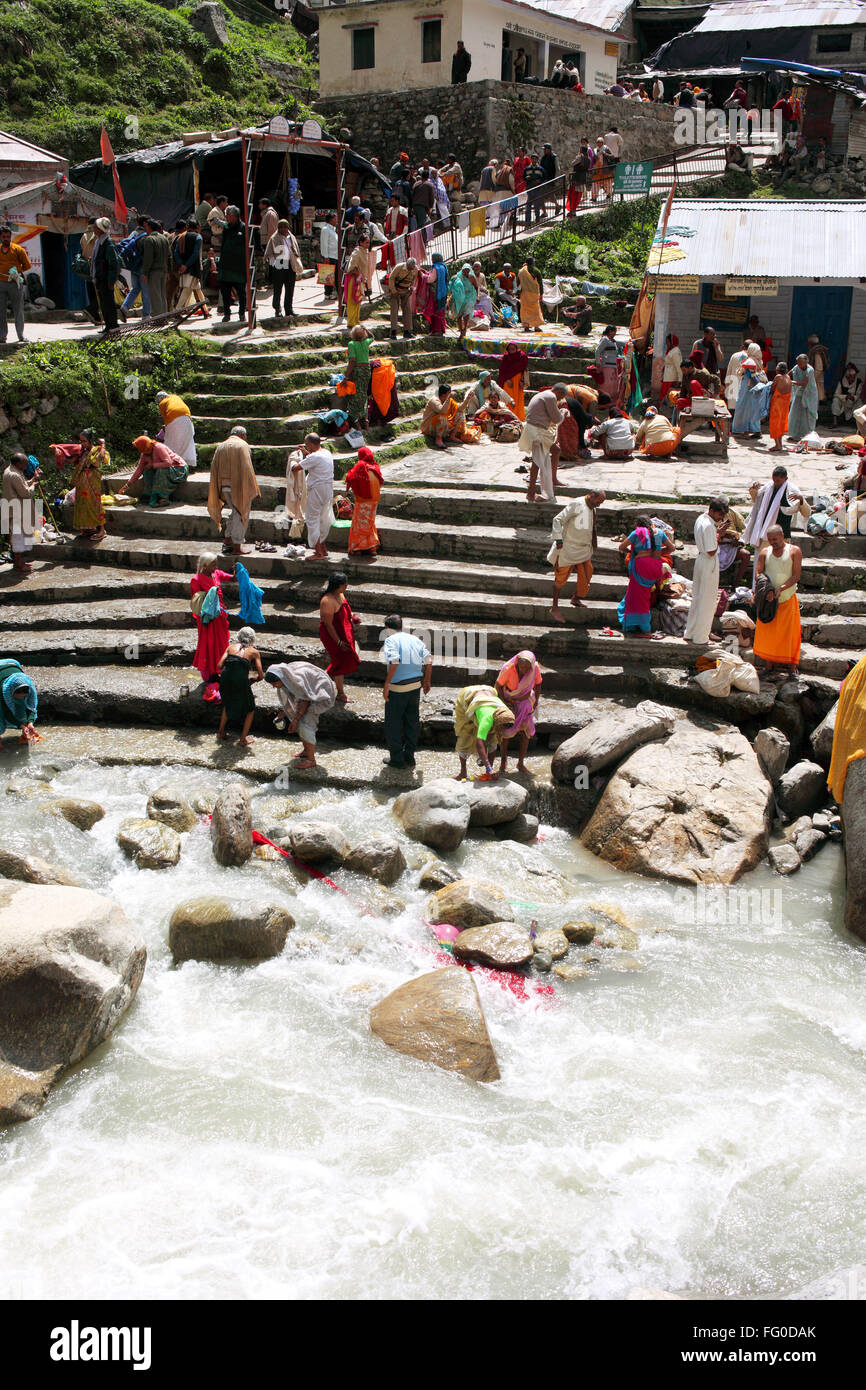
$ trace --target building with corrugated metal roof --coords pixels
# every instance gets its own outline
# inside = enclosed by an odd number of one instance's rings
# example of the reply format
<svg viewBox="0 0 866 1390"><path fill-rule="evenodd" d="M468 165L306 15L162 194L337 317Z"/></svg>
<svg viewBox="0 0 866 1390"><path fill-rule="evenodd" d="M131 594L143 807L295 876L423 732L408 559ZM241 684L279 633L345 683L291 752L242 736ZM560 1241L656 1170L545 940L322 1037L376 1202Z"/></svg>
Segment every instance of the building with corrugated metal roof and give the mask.
<svg viewBox="0 0 866 1390"><path fill-rule="evenodd" d="M737 65L742 57L781 59L826 65L857 71L866 71L866 0L843 0L833 5L824 5L812 0L716 0L696 26L664 45L649 60L650 64L670 72Z"/></svg>
<svg viewBox="0 0 866 1390"><path fill-rule="evenodd" d="M663 356L666 334L675 333L684 352L708 325L715 328L726 357L740 348L750 317L755 314L773 342L774 356L789 362L806 349L809 335L815 332L830 352L831 367L827 382L835 381L847 360L866 368L866 201L831 201L674 199L666 223L663 210L647 264L648 289L655 290L654 353Z"/></svg>

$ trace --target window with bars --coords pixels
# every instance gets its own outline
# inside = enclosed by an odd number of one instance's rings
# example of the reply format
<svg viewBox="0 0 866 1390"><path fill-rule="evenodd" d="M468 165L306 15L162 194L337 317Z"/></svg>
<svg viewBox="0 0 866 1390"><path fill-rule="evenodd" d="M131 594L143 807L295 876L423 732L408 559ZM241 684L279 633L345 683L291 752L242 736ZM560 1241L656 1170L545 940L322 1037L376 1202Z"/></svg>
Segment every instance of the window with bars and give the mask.
<svg viewBox="0 0 866 1390"><path fill-rule="evenodd" d="M422 21L422 63L437 63L441 61L441 19L436 19Z"/></svg>

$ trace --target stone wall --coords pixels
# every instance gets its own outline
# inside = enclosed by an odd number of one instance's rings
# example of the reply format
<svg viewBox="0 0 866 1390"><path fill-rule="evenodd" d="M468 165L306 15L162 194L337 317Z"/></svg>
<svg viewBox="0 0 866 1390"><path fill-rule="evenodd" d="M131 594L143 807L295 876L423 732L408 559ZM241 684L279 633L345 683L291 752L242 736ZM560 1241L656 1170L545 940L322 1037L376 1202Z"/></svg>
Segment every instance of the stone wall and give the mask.
<svg viewBox="0 0 866 1390"><path fill-rule="evenodd" d="M586 135L593 143L615 123L626 142L623 156L632 159L658 158L674 153L673 108L609 97L567 93L551 88L487 81L412 91L321 99L315 104L332 130L339 116L353 132L353 148L366 157L377 156L386 174L402 149L413 159L456 152L468 181L477 179L489 156L512 154L517 144L540 151L542 143L549 140L558 155L561 169L568 169L579 147L580 136Z"/></svg>

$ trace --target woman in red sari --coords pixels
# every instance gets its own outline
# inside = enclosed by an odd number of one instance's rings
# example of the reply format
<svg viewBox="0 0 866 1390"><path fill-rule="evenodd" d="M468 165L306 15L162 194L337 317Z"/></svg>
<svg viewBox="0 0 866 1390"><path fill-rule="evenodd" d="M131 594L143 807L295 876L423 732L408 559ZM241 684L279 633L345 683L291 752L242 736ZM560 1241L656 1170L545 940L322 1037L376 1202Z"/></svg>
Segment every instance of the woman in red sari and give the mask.
<svg viewBox="0 0 866 1390"><path fill-rule="evenodd" d="M356 464L345 476L345 487L354 495L354 504L348 540L348 553L371 552L371 559L375 559L380 543L375 524L376 512L381 491L383 476L371 449L365 445L359 449Z"/></svg>
<svg viewBox="0 0 866 1390"><path fill-rule="evenodd" d="M228 646L230 638L230 627L221 587L225 581L234 582L233 574L217 569L218 558L213 552L203 552L199 558L197 570L190 583L190 594L192 609L198 629L198 642L192 665L199 671L206 688L202 697L208 701L220 701L218 685L220 659ZM219 615L206 623L201 619L200 610L204 595L215 586L218 592L220 603Z"/></svg>
<svg viewBox="0 0 866 1390"><path fill-rule="evenodd" d="M395 264L395 255L392 243L396 238L406 233L409 221L407 211L401 206L398 195L394 194L390 197L389 206L384 219L383 228L385 235L388 239L382 250L380 266L383 271L388 269Z"/></svg>
<svg viewBox="0 0 866 1390"><path fill-rule="evenodd" d="M343 704L349 703L349 699L344 690L344 677L354 673L361 663L355 640L354 627L360 623L360 618L353 614L345 593L349 577L344 573L337 571L329 576L320 604L320 617L319 636L330 658L326 671L333 680L337 689L336 702Z"/></svg>

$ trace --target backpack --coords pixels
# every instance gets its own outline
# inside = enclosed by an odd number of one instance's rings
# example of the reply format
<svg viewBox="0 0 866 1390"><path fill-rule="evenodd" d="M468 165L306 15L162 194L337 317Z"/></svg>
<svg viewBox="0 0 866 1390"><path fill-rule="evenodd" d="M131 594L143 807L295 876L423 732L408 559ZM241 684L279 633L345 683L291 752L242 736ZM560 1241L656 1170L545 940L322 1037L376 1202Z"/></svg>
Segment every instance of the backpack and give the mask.
<svg viewBox="0 0 866 1390"><path fill-rule="evenodd" d="M142 263L142 245L145 236L139 233L134 233L121 240L117 247L123 266L127 269L138 272Z"/></svg>

